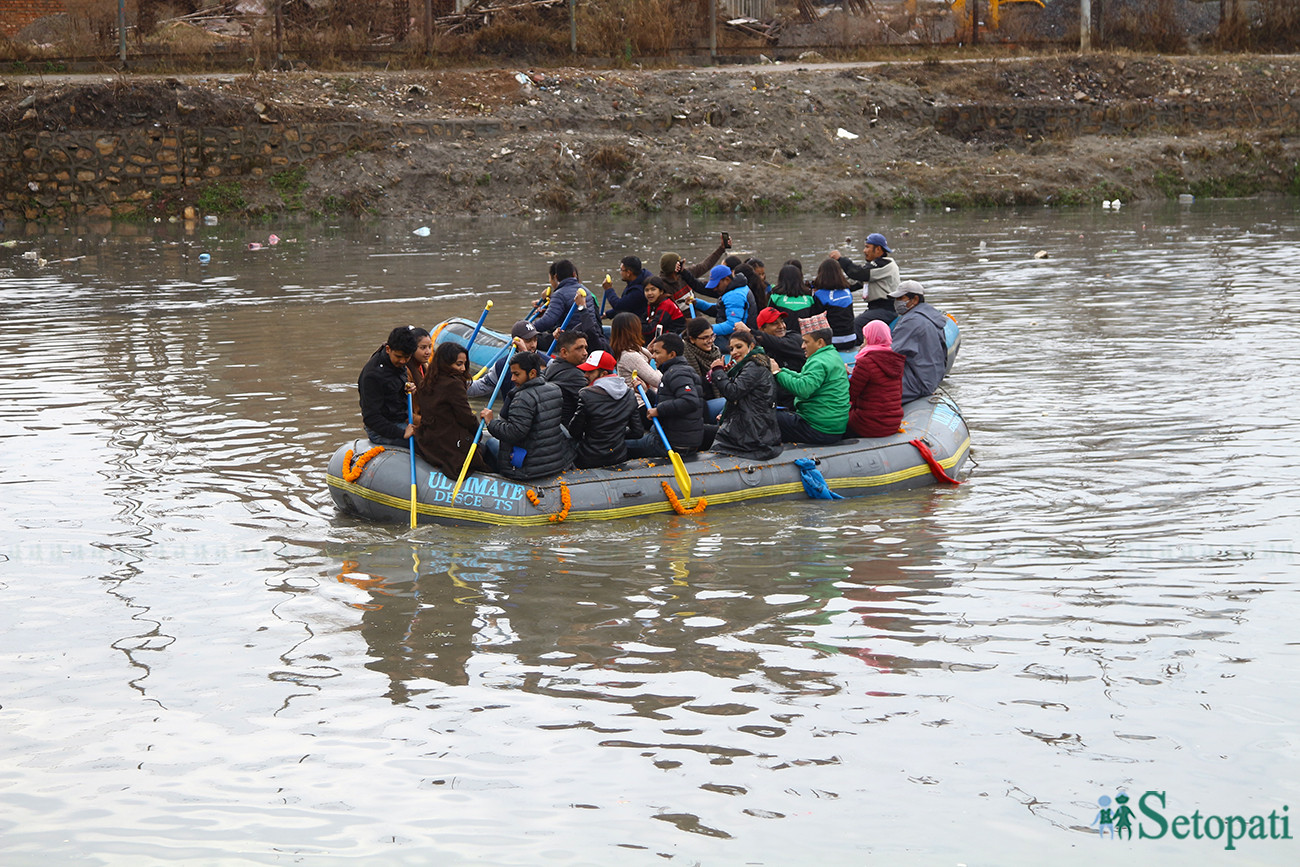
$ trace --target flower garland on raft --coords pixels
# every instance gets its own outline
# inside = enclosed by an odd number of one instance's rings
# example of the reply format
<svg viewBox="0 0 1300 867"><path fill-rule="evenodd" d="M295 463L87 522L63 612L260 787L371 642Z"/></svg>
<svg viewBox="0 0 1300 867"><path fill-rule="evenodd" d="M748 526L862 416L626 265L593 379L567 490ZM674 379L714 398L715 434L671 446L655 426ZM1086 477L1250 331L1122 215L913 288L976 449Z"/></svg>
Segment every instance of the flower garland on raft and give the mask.
<svg viewBox="0 0 1300 867"><path fill-rule="evenodd" d="M384 446L376 446L364 452L353 465L352 461L354 452L350 449L345 452L342 470L342 475L345 481L351 482L355 481L360 477L365 466L372 458L385 450Z"/></svg>
<svg viewBox="0 0 1300 867"><path fill-rule="evenodd" d="M689 509L683 506L676 494L665 480L661 485L667 497L675 512L680 515L697 515L703 513L707 505L707 499L703 497L699 498L695 506Z"/></svg>
<svg viewBox="0 0 1300 867"><path fill-rule="evenodd" d="M571 507L571 497L569 489L565 483L561 482L560 487L561 508L560 512L548 516L548 521L553 522L561 522L566 519ZM525 492L527 498L534 507L540 508L540 498L533 489L526 489Z"/></svg>
<svg viewBox="0 0 1300 867"><path fill-rule="evenodd" d="M549 522L562 522L567 518L571 505L571 498L569 489L567 485L562 482L560 484L561 506L561 511L548 517Z"/></svg>

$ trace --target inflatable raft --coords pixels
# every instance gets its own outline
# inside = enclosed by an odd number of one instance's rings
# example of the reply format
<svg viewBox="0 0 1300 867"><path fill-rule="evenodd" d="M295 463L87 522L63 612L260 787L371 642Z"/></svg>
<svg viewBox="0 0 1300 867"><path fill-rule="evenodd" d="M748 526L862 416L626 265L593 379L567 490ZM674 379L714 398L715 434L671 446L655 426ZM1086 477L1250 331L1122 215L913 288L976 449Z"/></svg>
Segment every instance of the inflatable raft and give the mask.
<svg viewBox="0 0 1300 867"><path fill-rule="evenodd" d="M482 473L467 477L454 503L450 500L455 481L416 458L417 519L420 523L512 525L517 526L612 519L657 514L694 514L732 504L760 500L804 500L810 497L796 459L811 459L830 490L847 499L944 483L943 475L958 477L969 456L970 434L955 402L937 395L907 403L900 432L888 438L849 439L831 446L790 446L774 461L758 462L704 451L685 464L692 481L691 499L680 499L670 461L635 459L611 468L570 470L556 477L522 482ZM408 523L410 512L410 457L404 448L379 449L364 438L340 446L328 462L327 483L335 504L344 513L383 522Z"/></svg>
<svg viewBox="0 0 1300 867"><path fill-rule="evenodd" d="M508 335L482 327L470 350L469 366L472 373L494 361L508 341ZM463 346L467 344L476 324L473 320L454 318L440 323L431 332L435 345L449 341L456 342ZM946 373L951 371L961 344L960 330L954 318L945 312L946 321L944 335L947 352ZM853 350L839 352L842 358L851 371L854 364L857 350L856 346Z"/></svg>

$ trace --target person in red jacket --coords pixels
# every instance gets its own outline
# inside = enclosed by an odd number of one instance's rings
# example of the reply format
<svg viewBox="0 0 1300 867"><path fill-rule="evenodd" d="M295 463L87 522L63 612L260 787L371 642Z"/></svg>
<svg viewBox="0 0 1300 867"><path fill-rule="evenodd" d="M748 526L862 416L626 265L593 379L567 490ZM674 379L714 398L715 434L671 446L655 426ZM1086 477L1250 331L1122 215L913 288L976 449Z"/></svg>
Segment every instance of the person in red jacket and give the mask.
<svg viewBox="0 0 1300 867"><path fill-rule="evenodd" d="M653 277L645 284L644 291L647 304L647 314L642 323L643 336L647 344L660 333L667 332L679 334L684 333L686 320L676 303L672 300L667 286L659 277Z"/></svg>
<svg viewBox="0 0 1300 867"><path fill-rule="evenodd" d="M849 385L850 395L849 432L860 437L886 437L898 432L903 417L902 400L902 378L906 361L905 357L891 350L892 341L889 326L879 320L871 320L863 330L864 345L857 354Z"/></svg>

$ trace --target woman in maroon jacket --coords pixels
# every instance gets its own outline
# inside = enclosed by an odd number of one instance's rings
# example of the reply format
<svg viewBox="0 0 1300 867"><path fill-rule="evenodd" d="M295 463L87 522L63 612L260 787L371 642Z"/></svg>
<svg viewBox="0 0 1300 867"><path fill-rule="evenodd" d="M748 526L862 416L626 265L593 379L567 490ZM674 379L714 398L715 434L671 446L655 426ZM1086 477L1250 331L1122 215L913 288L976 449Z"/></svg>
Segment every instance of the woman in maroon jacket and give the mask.
<svg viewBox="0 0 1300 867"><path fill-rule="evenodd" d="M467 386L466 368L467 360L466 349L459 344L448 342L439 346L435 352L431 369L415 393L420 419L414 438L418 452L427 462L450 478L457 478L470 450L471 441L478 425L478 418L471 409L466 392ZM487 472L491 469L481 456L484 450L478 449L471 467L474 471Z"/></svg>
<svg viewBox="0 0 1300 867"><path fill-rule="evenodd" d="M863 329L864 345L858 353L850 380L850 411L848 424L849 432L860 437L886 437L898 432L903 416L901 397L905 357L891 350L892 341L889 328L883 321L873 320Z"/></svg>

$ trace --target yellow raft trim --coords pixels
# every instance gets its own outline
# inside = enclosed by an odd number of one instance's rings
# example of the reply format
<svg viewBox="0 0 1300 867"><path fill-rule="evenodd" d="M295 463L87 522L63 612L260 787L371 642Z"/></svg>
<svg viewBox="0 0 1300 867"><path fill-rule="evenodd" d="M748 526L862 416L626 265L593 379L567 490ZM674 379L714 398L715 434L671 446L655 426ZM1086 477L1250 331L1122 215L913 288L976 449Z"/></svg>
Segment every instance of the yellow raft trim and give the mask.
<svg viewBox="0 0 1300 867"><path fill-rule="evenodd" d="M426 516L500 526L536 526L551 523L549 513L529 516L510 515L417 502L417 514ZM569 512L566 522L615 519L664 513L676 514L667 500L620 507ZM711 505L735 503L803 492L802 481L720 493L705 493ZM879 476L827 478L833 491L837 486L860 487L881 487L931 473L930 468L923 464ZM408 498L396 497L366 488L327 473L328 485L403 513L409 512L410 502ZM952 457L938 461L945 470L951 470L968 451L971 439L967 436Z"/></svg>

